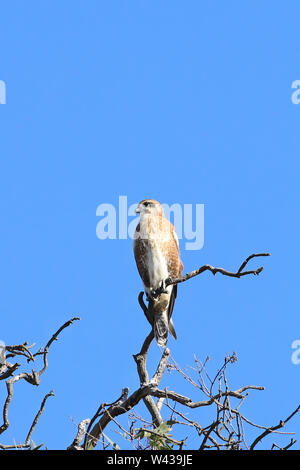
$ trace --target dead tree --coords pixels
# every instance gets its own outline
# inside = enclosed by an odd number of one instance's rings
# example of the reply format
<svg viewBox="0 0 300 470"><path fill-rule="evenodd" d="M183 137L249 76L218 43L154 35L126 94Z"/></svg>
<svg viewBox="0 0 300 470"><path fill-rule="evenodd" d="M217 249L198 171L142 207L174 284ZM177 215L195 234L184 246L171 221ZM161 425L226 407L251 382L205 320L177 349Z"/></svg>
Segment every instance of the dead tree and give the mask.
<svg viewBox="0 0 300 470"><path fill-rule="evenodd" d="M136 364L139 378L139 387L129 395L129 388L123 388L120 397L112 403L102 403L92 418L84 419L79 423L77 433L67 450L87 450L95 448L99 444L105 449L110 448L119 449L118 445L105 434L106 427L113 424L121 436L132 445L134 449L183 449L188 445L186 437L175 439L170 430L178 429L183 430L188 429L197 434L198 449L226 449L235 450L246 449L253 450L270 434L285 434L282 429L300 410L300 405L284 420L273 426L264 426L253 422L241 412L241 407L251 391L265 390L262 386L248 385L232 390L229 385L227 375L228 366L236 362L237 358L235 353L225 357L223 364L213 376L208 371L209 358L202 362L196 358L193 366L190 371L183 370L172 357L168 348L163 350L154 374L151 378L147 369L147 358L154 335L152 329L142 344L141 351L133 356ZM0 426L0 435L9 428L9 407L13 397L15 384L22 380L38 387L42 374L47 370L49 348L63 330L79 318L75 317L62 325L53 335L44 348L32 353L33 346L26 343L20 345L6 346L6 360L0 364L0 381L6 384L6 396L3 406L3 422ZM264 268L245 271L248 261L256 257L268 256L267 252L250 255L235 273L207 265L189 273L179 279L167 279L164 286L153 294L159 296L162 289L169 285L184 282L206 271L237 278L247 275L259 275ZM177 373L193 387L199 397L197 401L175 391L160 388L161 379L166 371ZM55 394L51 390L43 399L30 425L24 443L7 445L0 443L0 450L33 448L32 435L44 410L46 401ZM212 411L214 417L208 425L203 424L186 412L204 407ZM21 363L10 360L17 357L31 363L41 358L42 364L38 370L32 369L31 373L20 371ZM143 402L150 415L150 419L137 415L136 406ZM138 295L139 304L151 325L151 317L143 300L143 292ZM245 428L250 427L257 430L257 435L251 443L247 442ZM293 437L283 447L273 442L271 449L290 449L296 442ZM126 413L130 422L126 429L117 419ZM163 418L166 411L169 415L167 419Z"/></svg>
<svg viewBox="0 0 300 470"><path fill-rule="evenodd" d="M118 448L103 432L109 423L114 423L121 432L123 438L129 440L135 449L183 449L187 439L177 440L170 435L170 430L177 424L188 426L196 431L200 439L199 449L253 449L269 434L277 432L300 410L300 406L288 417L277 425L269 427L253 423L241 413L240 408L251 390L264 390L264 387L251 385L244 386L236 390L231 390L228 384L226 373L227 366L237 360L235 353L225 358L224 362L213 379L209 375L206 368L207 360L202 364L199 360L195 359L197 378L195 379L181 369L170 356L169 348L164 349L154 375L150 378L146 365L147 357L154 335L152 329L144 342L139 353L133 356L136 363L140 386L129 396L129 388L123 388L121 395L114 403L102 403L91 420L84 420L79 425L77 434L69 449L85 450L94 448L101 439L103 448L109 447ZM264 267L253 270L245 270L249 261L256 257L269 256L268 252L250 255L235 273L224 269L206 265L177 279L167 279L164 285L153 294L158 296L167 285L182 283L206 271L231 277L240 278L246 275L259 275ZM176 371L195 388L199 391L203 399L196 401L167 388L163 389L159 387L161 380L166 369ZM201 407L214 407L216 412L215 420L205 427L185 415L184 409L196 409ZM257 437L251 444L247 444L244 429L247 424L259 430ZM151 421L146 420L135 413L135 408L142 400L151 416ZM125 429L115 418L126 413L130 416L131 422L129 429ZM152 324L151 317L143 300L143 291L138 296L139 304L150 324ZM162 406L170 411L170 417L165 422L162 416ZM284 448L289 449L295 442L293 438ZM274 442L272 448L279 448ZM136 423L140 424L137 428Z"/></svg>

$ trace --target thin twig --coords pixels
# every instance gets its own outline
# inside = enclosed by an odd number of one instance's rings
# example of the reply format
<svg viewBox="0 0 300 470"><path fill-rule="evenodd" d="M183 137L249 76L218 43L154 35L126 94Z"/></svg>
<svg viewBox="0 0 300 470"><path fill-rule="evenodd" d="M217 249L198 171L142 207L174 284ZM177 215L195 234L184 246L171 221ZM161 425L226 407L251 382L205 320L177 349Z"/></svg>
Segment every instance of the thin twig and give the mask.
<svg viewBox="0 0 300 470"><path fill-rule="evenodd" d="M30 445L31 437L36 426L40 418L40 417L44 410L45 404L47 400L50 396L54 396L54 393L52 389L50 392L46 394L42 402L39 410L34 419L27 436L25 442L25 446L29 446Z"/></svg>
<svg viewBox="0 0 300 470"><path fill-rule="evenodd" d="M271 427L268 428L254 440L250 447L250 450L254 450L254 449L259 442L268 435L281 428L284 427L287 422L296 414L300 411L300 404L293 412L290 416L283 421L281 420L278 425Z"/></svg>

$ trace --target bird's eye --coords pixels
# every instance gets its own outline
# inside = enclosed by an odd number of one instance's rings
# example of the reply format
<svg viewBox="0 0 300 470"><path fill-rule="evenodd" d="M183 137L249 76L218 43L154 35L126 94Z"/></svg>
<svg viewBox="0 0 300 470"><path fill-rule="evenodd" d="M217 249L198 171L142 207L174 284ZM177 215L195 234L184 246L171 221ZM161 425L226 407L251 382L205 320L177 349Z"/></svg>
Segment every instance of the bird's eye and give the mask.
<svg viewBox="0 0 300 470"><path fill-rule="evenodd" d="M149 202L144 202L144 206L146 206L146 208L149 204Z"/></svg>

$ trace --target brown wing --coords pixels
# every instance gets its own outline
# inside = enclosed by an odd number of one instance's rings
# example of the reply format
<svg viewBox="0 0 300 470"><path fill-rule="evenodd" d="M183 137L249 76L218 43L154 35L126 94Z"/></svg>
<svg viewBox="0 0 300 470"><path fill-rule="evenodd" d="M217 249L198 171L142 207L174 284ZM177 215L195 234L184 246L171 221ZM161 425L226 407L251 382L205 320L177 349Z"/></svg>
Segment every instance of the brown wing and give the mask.
<svg viewBox="0 0 300 470"><path fill-rule="evenodd" d="M169 277L174 279L182 276L183 265L180 259L178 239L173 225L164 217L162 220L161 230L164 235L162 236L161 243L162 250L166 253L168 271ZM136 234L133 245L134 249L134 254L138 270L145 286L150 288L150 281L148 272L147 259L148 240L144 238L140 238L138 235L140 230L140 224L138 224L136 230Z"/></svg>
<svg viewBox="0 0 300 470"><path fill-rule="evenodd" d="M169 232L170 236L168 238L165 242L165 249L167 254L167 258L168 272L170 277L174 279L180 277L181 277L183 269L183 265L180 259L178 238L175 231L174 226L165 218L166 228Z"/></svg>
<svg viewBox="0 0 300 470"><path fill-rule="evenodd" d="M139 273L142 279L144 284L146 287L150 287L150 281L148 271L146 264L147 257L146 255L147 245L148 241L144 239L141 239L138 237L134 239L133 247L135 259ZM140 224L138 224L136 229L136 233L139 233L140 229Z"/></svg>
<svg viewBox="0 0 300 470"><path fill-rule="evenodd" d="M169 324L169 329L175 340L177 337L172 319L171 319L177 295L177 285L174 285L172 289L170 300L168 308L168 312L167 312Z"/></svg>
<svg viewBox="0 0 300 470"><path fill-rule="evenodd" d="M181 277L183 269L183 265L180 259L178 238L173 225L166 219L165 220L166 228L169 232L169 236L166 242L165 248L167 255L168 272L170 277L174 279ZM172 319L171 319L177 295L177 285L173 285L167 313L169 324L169 329L174 338L177 339L176 333Z"/></svg>

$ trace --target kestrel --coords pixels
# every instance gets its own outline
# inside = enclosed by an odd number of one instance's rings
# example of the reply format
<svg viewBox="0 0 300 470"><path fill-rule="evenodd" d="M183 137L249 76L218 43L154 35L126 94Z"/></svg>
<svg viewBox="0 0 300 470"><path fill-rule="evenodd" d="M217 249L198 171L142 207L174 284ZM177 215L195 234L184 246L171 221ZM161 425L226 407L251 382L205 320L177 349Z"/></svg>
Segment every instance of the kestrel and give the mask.
<svg viewBox="0 0 300 470"><path fill-rule="evenodd" d="M148 199L140 202L137 207L136 212L140 214L140 220L137 226L134 238L134 254L138 270L143 282L148 301L149 301L148 309L152 322L153 329L157 344L164 347L166 346L168 338L169 330L175 339L177 339L172 319L171 318L177 293L177 285L164 286L165 281L169 278L175 279L182 276L183 265L180 259L178 238L173 225L166 219L163 209L160 203L152 199ZM153 294L159 287L163 287L163 291L158 297Z"/></svg>

